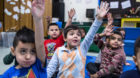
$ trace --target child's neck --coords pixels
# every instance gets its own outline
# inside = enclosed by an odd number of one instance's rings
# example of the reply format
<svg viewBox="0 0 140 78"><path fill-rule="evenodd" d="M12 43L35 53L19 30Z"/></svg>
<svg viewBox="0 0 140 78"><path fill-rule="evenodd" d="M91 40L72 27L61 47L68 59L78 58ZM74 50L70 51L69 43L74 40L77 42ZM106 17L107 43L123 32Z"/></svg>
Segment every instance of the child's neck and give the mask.
<svg viewBox="0 0 140 78"><path fill-rule="evenodd" d="M69 51L70 50L76 47L77 46L73 47L68 45L66 45L66 47Z"/></svg>

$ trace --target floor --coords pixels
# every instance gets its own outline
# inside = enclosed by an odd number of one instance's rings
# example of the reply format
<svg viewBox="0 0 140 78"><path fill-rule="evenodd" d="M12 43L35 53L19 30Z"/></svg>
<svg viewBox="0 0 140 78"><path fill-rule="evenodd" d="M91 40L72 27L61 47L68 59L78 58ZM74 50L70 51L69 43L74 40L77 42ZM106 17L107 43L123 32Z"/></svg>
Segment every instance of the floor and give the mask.
<svg viewBox="0 0 140 78"><path fill-rule="evenodd" d="M8 65L4 65L3 61L3 57L9 53L10 52L10 48L8 48L0 47L0 75L4 73L9 67L13 65L13 64ZM87 55L90 56L97 56L98 54L99 53L88 52ZM132 60L132 57L127 57L127 60Z"/></svg>

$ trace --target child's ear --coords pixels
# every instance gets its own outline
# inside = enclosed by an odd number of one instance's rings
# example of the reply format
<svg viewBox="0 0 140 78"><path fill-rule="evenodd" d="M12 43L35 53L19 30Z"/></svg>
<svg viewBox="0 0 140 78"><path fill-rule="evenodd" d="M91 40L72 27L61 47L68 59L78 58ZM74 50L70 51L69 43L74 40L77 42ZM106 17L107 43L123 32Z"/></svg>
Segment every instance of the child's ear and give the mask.
<svg viewBox="0 0 140 78"><path fill-rule="evenodd" d="M15 48L13 47L11 47L11 52L14 57L15 55Z"/></svg>
<svg viewBox="0 0 140 78"><path fill-rule="evenodd" d="M137 67L137 65L138 65L136 56L133 56L133 59Z"/></svg>

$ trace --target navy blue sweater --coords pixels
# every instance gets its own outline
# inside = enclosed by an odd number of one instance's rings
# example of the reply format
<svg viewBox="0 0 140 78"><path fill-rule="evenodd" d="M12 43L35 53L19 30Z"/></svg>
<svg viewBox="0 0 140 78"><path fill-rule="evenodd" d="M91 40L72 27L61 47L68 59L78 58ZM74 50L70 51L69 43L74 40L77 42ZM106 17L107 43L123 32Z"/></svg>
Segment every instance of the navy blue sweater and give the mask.
<svg viewBox="0 0 140 78"><path fill-rule="evenodd" d="M140 78L140 71L138 70L129 70L131 71L127 71L123 73L122 74L120 77L121 78Z"/></svg>

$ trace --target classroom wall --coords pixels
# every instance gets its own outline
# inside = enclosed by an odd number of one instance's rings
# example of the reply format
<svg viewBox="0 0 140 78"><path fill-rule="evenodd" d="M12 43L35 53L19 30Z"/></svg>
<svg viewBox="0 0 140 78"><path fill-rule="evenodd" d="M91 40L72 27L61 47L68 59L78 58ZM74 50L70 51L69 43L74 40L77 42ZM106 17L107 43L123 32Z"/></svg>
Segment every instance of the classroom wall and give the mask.
<svg viewBox="0 0 140 78"><path fill-rule="evenodd" d="M64 0L65 6L65 21L67 21L68 17L68 12L71 8L75 8L76 12L76 15L74 17L73 22L87 22L92 21L90 19L86 18L86 9L96 9L98 5L98 0Z"/></svg>

